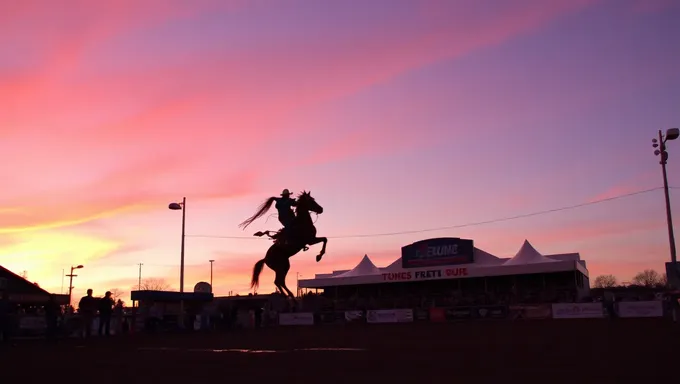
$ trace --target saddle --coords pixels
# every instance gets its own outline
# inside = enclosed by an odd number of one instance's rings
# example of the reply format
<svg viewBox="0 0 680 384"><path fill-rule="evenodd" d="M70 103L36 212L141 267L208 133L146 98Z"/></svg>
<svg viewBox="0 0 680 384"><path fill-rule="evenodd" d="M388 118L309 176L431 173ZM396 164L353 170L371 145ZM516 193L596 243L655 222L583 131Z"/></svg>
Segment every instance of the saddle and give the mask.
<svg viewBox="0 0 680 384"><path fill-rule="evenodd" d="M289 237L292 229L291 227L285 227L272 234L266 233L274 242L275 244L282 245L289 245L291 240ZM307 251L309 249L306 243L303 247L303 251ZM255 235L260 236L265 233L259 232Z"/></svg>

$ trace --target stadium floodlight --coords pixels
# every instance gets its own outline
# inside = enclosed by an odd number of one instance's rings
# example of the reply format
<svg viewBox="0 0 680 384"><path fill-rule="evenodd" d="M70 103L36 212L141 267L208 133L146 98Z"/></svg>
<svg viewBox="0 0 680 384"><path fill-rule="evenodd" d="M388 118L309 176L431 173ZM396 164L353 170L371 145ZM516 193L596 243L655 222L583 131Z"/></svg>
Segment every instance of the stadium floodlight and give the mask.
<svg viewBox="0 0 680 384"><path fill-rule="evenodd" d="M182 220L180 260L180 293L184 293L184 281L185 239L186 206L186 197L183 197L182 202L174 202L169 204L168 207L171 210L182 210ZM184 312L184 300L180 298L180 327L184 329L184 319L185 321Z"/></svg>
<svg viewBox="0 0 680 384"><path fill-rule="evenodd" d="M658 138L652 139L654 151L654 155L660 157L660 164L662 168L663 184L666 208L666 219L667 223L671 258L670 268L667 268L667 273L668 283L676 288L680 279L678 275L677 262L677 255L674 237L669 191L666 168L668 157L666 142L670 140L674 140L680 137L680 128L671 128L666 130L665 136L662 130L658 130Z"/></svg>

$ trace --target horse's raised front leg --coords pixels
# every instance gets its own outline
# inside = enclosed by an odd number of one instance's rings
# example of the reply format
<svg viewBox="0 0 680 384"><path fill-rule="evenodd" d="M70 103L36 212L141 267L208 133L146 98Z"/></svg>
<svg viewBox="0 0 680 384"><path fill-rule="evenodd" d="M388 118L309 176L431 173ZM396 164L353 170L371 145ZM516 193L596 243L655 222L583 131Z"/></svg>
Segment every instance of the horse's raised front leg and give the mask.
<svg viewBox="0 0 680 384"><path fill-rule="evenodd" d="M314 238L309 244L309 245L313 245L319 243L319 242L323 242L323 244L322 248L320 252L316 257L316 261L319 262L322 258L326 251L326 248L328 239L324 237L320 237L318 238Z"/></svg>

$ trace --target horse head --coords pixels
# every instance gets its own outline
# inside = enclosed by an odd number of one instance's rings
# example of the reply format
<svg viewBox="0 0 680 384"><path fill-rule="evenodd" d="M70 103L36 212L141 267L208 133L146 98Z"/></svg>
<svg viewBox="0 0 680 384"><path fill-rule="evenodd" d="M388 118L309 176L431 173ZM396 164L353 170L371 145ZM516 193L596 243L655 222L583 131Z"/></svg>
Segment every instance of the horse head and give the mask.
<svg viewBox="0 0 680 384"><path fill-rule="evenodd" d="M304 191L298 196L298 201L297 208L313 212L319 214L323 214L323 207L321 207L311 195L311 191Z"/></svg>

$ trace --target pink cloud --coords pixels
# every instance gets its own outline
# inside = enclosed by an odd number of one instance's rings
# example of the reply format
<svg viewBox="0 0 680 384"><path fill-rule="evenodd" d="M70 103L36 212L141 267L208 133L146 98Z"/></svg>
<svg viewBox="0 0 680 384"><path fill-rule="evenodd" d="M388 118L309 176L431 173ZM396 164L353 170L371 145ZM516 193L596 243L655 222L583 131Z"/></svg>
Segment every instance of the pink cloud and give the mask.
<svg viewBox="0 0 680 384"><path fill-rule="evenodd" d="M656 187L659 187L663 184L659 172L653 171L647 171L649 172L642 173L629 178L620 184L609 187L608 189L590 199L589 202L604 200L642 191Z"/></svg>
<svg viewBox="0 0 680 384"><path fill-rule="evenodd" d="M171 191L202 196L233 196L248 192L257 178L252 173L259 165L251 159L242 173L230 171L226 177L212 176L220 172L214 163L232 164L253 152L261 149L262 137L277 132L282 122L308 107L355 92L421 66L504 41L587 3L567 1L523 7L471 24L436 23L403 39L399 23L384 26L387 34L381 32L348 46L342 40L319 45L299 44L280 49L248 52L237 56L221 53L194 58L191 71L184 65L167 64L161 69L111 73L91 71L93 48L111 41L112 37L214 9L218 2L205 2L189 7L180 2L78 3L77 12L63 16L79 20L69 29L61 29L53 15L60 14L56 8L31 2L8 6L2 28L5 36L21 36L19 19L45 20L44 25L28 34L30 48L42 53L38 68L8 75L0 71L3 82L0 103L10 107L0 117L4 127L2 153L16 161L0 164L0 171L11 181L0 203L18 210L2 217L0 225L6 231L45 226L57 226L90 220L163 199ZM312 154L307 161L321 162L375 152L379 141L381 152L409 146L415 136L395 135L391 124L385 123L345 137ZM77 207L66 202L78 200ZM227 5L243 6L243 1Z"/></svg>
<svg viewBox="0 0 680 384"><path fill-rule="evenodd" d="M655 219L634 219L626 221L612 221L610 222L590 220L578 223L571 227L566 227L543 230L537 230L534 236L537 240L547 244L574 241L587 241L599 239L608 236L617 236L631 234L638 231L660 230L666 226L663 221Z"/></svg>
<svg viewBox="0 0 680 384"><path fill-rule="evenodd" d="M90 221L126 211L143 209L181 198L180 194L196 199L225 198L247 195L254 190L256 180L253 173L233 173L213 178L204 178L193 176L178 178L181 162L167 163L159 158L160 161L142 164L138 167L124 168L104 176L100 179L81 186L76 190L68 189L57 190L4 200L5 205L19 207L13 211L0 216L0 233L67 226Z"/></svg>

